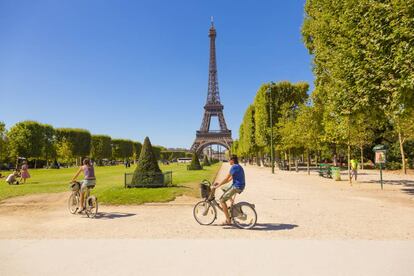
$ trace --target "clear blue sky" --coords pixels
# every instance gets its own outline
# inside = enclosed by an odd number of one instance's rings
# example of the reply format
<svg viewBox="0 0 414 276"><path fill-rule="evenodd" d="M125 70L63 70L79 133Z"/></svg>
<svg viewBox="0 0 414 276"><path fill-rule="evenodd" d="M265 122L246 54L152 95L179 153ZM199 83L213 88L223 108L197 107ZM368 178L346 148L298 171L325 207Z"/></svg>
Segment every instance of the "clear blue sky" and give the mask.
<svg viewBox="0 0 414 276"><path fill-rule="evenodd" d="M304 13L303 8L305 0L231 1L216 0L204 1L191 0L99 1L84 0L50 1L0 1L0 121L4 121L8 127L21 120L35 120L58 127L73 127L89 129L93 134L107 134L115 138L125 138L142 141L145 136L149 136L153 143L170 147L190 147L195 137L195 131L200 127L207 90L209 47L208 28L213 14L217 33L216 39L219 86L227 124L236 138L245 108L252 102L258 88L264 82L285 80L313 82L310 57L301 40L300 30Z"/></svg>

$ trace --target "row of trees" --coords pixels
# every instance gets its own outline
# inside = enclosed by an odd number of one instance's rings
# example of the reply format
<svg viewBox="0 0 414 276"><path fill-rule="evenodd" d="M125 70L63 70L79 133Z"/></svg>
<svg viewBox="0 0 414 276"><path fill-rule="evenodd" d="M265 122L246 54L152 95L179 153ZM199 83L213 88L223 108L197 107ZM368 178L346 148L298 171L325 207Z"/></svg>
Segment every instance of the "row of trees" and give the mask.
<svg viewBox="0 0 414 276"><path fill-rule="evenodd" d="M78 162L79 158L89 156L99 163L104 159L113 160L124 160L131 159L136 160L140 153L142 147L141 143L135 141L123 139L113 139L109 136L105 135L93 135L88 131L83 129L63 128L53 128L52 126L33 121L24 121L16 124L6 131L4 123L0 122L0 162L15 162L17 157L24 157L34 161L36 167L37 160L41 160L47 163L56 160L66 163ZM153 147L157 159L161 159L161 153L164 149L164 147Z"/></svg>
<svg viewBox="0 0 414 276"><path fill-rule="evenodd" d="M309 97L306 93L308 85L283 82L274 85L264 84L259 90L252 105L246 111L239 132L239 139L233 146L233 150L242 156L250 157L267 155L270 151L270 132L275 137L277 158L304 155L309 157L313 154L318 159L335 159L335 156L343 156L348 160L359 156L362 164L368 159L373 159L372 146L380 143L388 145L388 160L399 165L406 173L407 159L412 163L414 156L414 34L414 0L387 0L383 1L361 0L326 1L322 0L307 0L305 8L306 15L302 30L304 42L313 58L315 81L315 89ZM270 127L270 104L274 111L272 115L273 128ZM266 91L270 86L272 98L266 98Z"/></svg>

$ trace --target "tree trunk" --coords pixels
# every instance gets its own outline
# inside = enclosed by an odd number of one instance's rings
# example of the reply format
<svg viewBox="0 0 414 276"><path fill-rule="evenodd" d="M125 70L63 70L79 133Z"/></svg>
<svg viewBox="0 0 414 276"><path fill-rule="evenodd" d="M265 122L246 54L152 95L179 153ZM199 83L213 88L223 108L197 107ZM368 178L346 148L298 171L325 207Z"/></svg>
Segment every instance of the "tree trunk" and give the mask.
<svg viewBox="0 0 414 276"><path fill-rule="evenodd" d="M34 167L36 170L37 166L37 159L34 159Z"/></svg>
<svg viewBox="0 0 414 276"><path fill-rule="evenodd" d="M364 163L363 152L363 148L362 144L360 148L361 162L361 167L360 165L362 171L364 168Z"/></svg>
<svg viewBox="0 0 414 276"><path fill-rule="evenodd" d="M348 176L350 184L352 185L351 173L350 158L350 151L351 151L350 147L350 143L348 141L348 150L347 157L348 161L347 159L348 169Z"/></svg>
<svg viewBox="0 0 414 276"><path fill-rule="evenodd" d="M310 174L310 154L308 149L307 151L307 172L309 176Z"/></svg>
<svg viewBox="0 0 414 276"><path fill-rule="evenodd" d="M290 167L291 161L291 151L289 148L288 153L288 166L290 172L291 170L291 165Z"/></svg>
<svg viewBox="0 0 414 276"><path fill-rule="evenodd" d="M398 133L400 148L401 155L402 161L402 170L404 174L407 174L405 158L404 147L403 149L404 139L402 137L401 132L399 129Z"/></svg>

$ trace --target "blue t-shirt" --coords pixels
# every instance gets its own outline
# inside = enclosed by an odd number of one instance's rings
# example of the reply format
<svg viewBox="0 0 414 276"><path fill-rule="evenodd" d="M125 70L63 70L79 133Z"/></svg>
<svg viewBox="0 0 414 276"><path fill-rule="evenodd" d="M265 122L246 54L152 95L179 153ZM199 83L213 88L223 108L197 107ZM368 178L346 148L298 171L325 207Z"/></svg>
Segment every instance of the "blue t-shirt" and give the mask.
<svg viewBox="0 0 414 276"><path fill-rule="evenodd" d="M233 179L233 183L232 186L238 189L243 190L244 190L245 186L245 177L243 168L238 164L233 164L230 170L230 174L231 174Z"/></svg>

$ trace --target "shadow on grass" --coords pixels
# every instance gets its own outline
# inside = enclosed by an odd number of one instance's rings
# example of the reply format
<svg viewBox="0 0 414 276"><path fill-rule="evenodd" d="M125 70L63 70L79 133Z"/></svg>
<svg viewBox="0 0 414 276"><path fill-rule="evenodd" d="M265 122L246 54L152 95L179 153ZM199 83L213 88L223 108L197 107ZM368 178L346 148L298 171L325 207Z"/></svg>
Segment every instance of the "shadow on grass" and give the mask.
<svg viewBox="0 0 414 276"><path fill-rule="evenodd" d="M252 231L271 231L290 230L295 228L299 226L298 225L292 224L287 224L269 223L257 223L253 229L249 229ZM237 227L233 226L230 226L226 227L223 228L227 229L238 229Z"/></svg>
<svg viewBox="0 0 414 276"><path fill-rule="evenodd" d="M131 213L126 213L112 212L110 213L100 212L96 215L95 219L113 219L129 217L134 216L137 214Z"/></svg>

